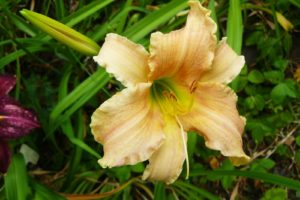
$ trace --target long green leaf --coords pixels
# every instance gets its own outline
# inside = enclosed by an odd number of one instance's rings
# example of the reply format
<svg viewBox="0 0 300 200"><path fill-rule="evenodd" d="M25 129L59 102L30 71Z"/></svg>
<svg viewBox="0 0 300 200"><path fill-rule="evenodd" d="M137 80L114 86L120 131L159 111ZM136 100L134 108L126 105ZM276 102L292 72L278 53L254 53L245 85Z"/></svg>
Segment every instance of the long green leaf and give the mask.
<svg viewBox="0 0 300 200"><path fill-rule="evenodd" d="M26 51L22 50L17 50L19 51L15 51L11 53L6 56L2 57L0 60L0 70L6 65L20 57L26 55ZM44 50L48 50L47 49L46 47L37 46L33 46L28 48L27 47L27 51L32 53Z"/></svg>
<svg viewBox="0 0 300 200"><path fill-rule="evenodd" d="M172 18L177 13L181 10L187 7L188 7L187 1L185 0L174 0L169 3L158 10L148 15L137 23L124 32L123 36L124 35L134 41L138 41L155 29L161 24L166 22Z"/></svg>
<svg viewBox="0 0 300 200"><path fill-rule="evenodd" d="M113 2L113 0L97 0L80 9L73 14L63 19L62 22L63 23L68 26L71 27L75 26L77 24L91 15ZM20 57L24 56L27 52L23 50L19 50L0 58L0 69L1 69L6 65ZM27 48L27 51L32 53L35 52L41 51L45 49L44 47L29 47L31 48ZM40 35L36 36L39 37L44 36L40 39L47 41L51 39L49 36L45 36L44 34Z"/></svg>
<svg viewBox="0 0 300 200"><path fill-rule="evenodd" d="M104 23L94 30L94 34L93 32L90 36L94 41L98 41L104 37L110 30L110 27L115 27L115 26L119 27L119 23L123 18L127 17L129 12L133 11L137 11L145 13L148 11L140 8L141 7L127 6L129 7L125 7L122 11L121 9L116 16L114 16L111 20ZM117 32L118 34L122 34L123 30L121 31L117 30Z"/></svg>
<svg viewBox="0 0 300 200"><path fill-rule="evenodd" d="M189 188L183 187L177 187L177 188L176 192L180 194L180 195L185 198L182 199L193 200L204 200L204 198L196 192L191 191Z"/></svg>
<svg viewBox="0 0 300 200"><path fill-rule="evenodd" d="M65 134L72 143L81 149L82 149L94 156L98 159L102 157L93 149L82 140L83 138L83 119L81 118L79 119L77 130L77 135L81 135L81 137L80 138L76 138L72 124L70 119L68 118L66 118L64 122L64 123L61 124L62 129ZM64 75L61 82L59 89L59 99L64 99L67 95L68 81L70 77L70 72L67 71ZM73 159L78 159L75 154L75 156L73 156ZM71 170L74 166L73 166L69 169ZM74 109L77 110L77 109L78 108Z"/></svg>
<svg viewBox="0 0 300 200"><path fill-rule="evenodd" d="M211 13L211 18L216 22L214 23L218 24L218 22L215 6L215 2L214 0L210 0L209 3L208 8L210 9ZM217 26L216 36L218 40L220 37L219 26Z"/></svg>
<svg viewBox="0 0 300 200"><path fill-rule="evenodd" d="M281 176L263 172L246 171L230 170L222 170L206 171L199 170L195 171L191 171L190 176L216 175L227 176L241 176L253 179L256 179L281 186L287 187L290 189L296 190L300 190L300 181Z"/></svg>
<svg viewBox="0 0 300 200"><path fill-rule="evenodd" d="M194 193L201 196L202 197L206 198L204 199L215 200L219 200L219 198L218 197L203 189L198 187L196 187L193 185L189 183L186 183L182 181L176 181L174 184L174 186L176 186L180 189L186 188L185 189L190 193Z"/></svg>
<svg viewBox="0 0 300 200"><path fill-rule="evenodd" d="M47 187L39 183L32 179L29 179L30 184L34 191L34 196L33 200L66 200L64 197L58 194L51 190Z"/></svg>
<svg viewBox="0 0 300 200"><path fill-rule="evenodd" d="M155 183L154 194L154 199L156 199L165 200L166 198L166 192L165 185L161 182L157 182Z"/></svg>
<svg viewBox="0 0 300 200"><path fill-rule="evenodd" d="M300 1L298 0L289 0L290 2L291 3L298 7L299 9L300 7Z"/></svg>
<svg viewBox="0 0 300 200"><path fill-rule="evenodd" d="M57 19L60 19L64 17L66 13L66 9L64 5L64 0L56 0L55 2L54 0L55 6L56 15Z"/></svg>
<svg viewBox="0 0 300 200"><path fill-rule="evenodd" d="M93 75L88 78L78 86L67 96L57 104L57 105L53 110L50 115L50 122L52 130L51 132L67 119L79 108L102 88L110 79L109 75L105 72L103 68L99 68Z"/></svg>
<svg viewBox="0 0 300 200"><path fill-rule="evenodd" d="M229 2L229 6L227 24L227 41L230 46L239 54L241 53L242 43L243 27L241 11L240 0L230 0Z"/></svg>
<svg viewBox="0 0 300 200"><path fill-rule="evenodd" d="M22 155L20 154L14 154L13 158L7 173L4 177L5 185L6 196L7 200L26 200L28 195L30 191L30 189L28 185L28 180L26 168L25 161Z"/></svg>
<svg viewBox="0 0 300 200"><path fill-rule="evenodd" d="M25 20L24 20L20 17L13 13L9 12L7 12L7 13L13 21L14 23L18 28L19 29L23 31L32 37L35 37L36 35L36 30L34 30L34 28L30 25L25 22Z"/></svg>
<svg viewBox="0 0 300 200"><path fill-rule="evenodd" d="M63 23L68 26L71 27L75 26L77 24L93 14L104 8L108 5L114 1L115 0L95 0L90 3L74 13L63 19L62 22Z"/></svg>
<svg viewBox="0 0 300 200"><path fill-rule="evenodd" d="M70 138L71 142L79 147L92 155L98 159L102 158L101 157L95 150L81 140L76 138Z"/></svg>

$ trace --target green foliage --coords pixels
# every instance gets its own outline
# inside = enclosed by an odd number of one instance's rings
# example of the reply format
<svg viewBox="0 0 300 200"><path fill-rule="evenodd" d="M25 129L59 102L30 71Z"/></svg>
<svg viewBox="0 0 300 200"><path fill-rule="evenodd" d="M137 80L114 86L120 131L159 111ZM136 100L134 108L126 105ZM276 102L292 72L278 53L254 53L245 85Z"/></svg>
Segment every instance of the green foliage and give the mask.
<svg viewBox="0 0 300 200"><path fill-rule="evenodd" d="M30 192L30 189L28 183L28 179L25 162L23 156L19 154L15 154L9 168L4 180L5 184L6 196L8 200L26 200Z"/></svg>
<svg viewBox="0 0 300 200"><path fill-rule="evenodd" d="M276 163L273 160L265 158L266 159L261 159L254 161L251 165L251 170L253 171L266 172L274 167Z"/></svg>
<svg viewBox="0 0 300 200"><path fill-rule="evenodd" d="M224 189L228 189L233 186L233 185L235 178L234 176L226 176L222 175L220 176L216 175L212 174L214 175L210 175L209 174L208 179L212 181L220 180L221 182L221 184ZM224 170L233 170L234 168L234 167L228 159L224 161L219 169Z"/></svg>
<svg viewBox="0 0 300 200"><path fill-rule="evenodd" d="M252 70L248 75L248 80L252 83L259 84L263 82L264 81L264 77L262 73L260 71L256 70Z"/></svg>
<svg viewBox="0 0 300 200"><path fill-rule="evenodd" d="M31 179L30 183L34 191L34 195L33 200L54 200L52 199L61 200L65 200L65 198L58 194L53 191L47 187L39 183L32 180Z"/></svg>
<svg viewBox="0 0 300 200"><path fill-rule="evenodd" d="M296 137L296 143L300 148L300 135Z"/></svg>
<svg viewBox="0 0 300 200"><path fill-rule="evenodd" d="M297 150L295 154L295 160L299 165L300 163L300 150Z"/></svg>
<svg viewBox="0 0 300 200"><path fill-rule="evenodd" d="M201 170L195 170L191 172L191 176L204 176L221 175L226 176L224 175L231 176L239 176L246 177L257 180L265 181L266 183L270 183L275 184L280 186L284 186L296 191L298 191L300 186L300 181L277 175L276 175L269 173L253 171L233 170L213 170L207 171L203 170L199 169Z"/></svg>
<svg viewBox="0 0 300 200"><path fill-rule="evenodd" d="M278 103L282 103L285 99L289 97L292 98L297 98L298 94L297 88L296 88L297 86L295 82L291 80L287 80L286 82L277 84L272 90L271 93L271 97L274 102L280 104Z"/></svg>
<svg viewBox="0 0 300 200"><path fill-rule="evenodd" d="M228 38L228 43L236 52L240 54L241 53L242 41L243 31L243 27L241 11L240 0L230 0L229 3L228 13L227 28L227 32L226 34Z"/></svg>
<svg viewBox="0 0 300 200"><path fill-rule="evenodd" d="M264 193L264 196L260 199L263 200L286 200L287 198L287 191L285 189L279 188L273 188L271 189L270 189Z"/></svg>
<svg viewBox="0 0 300 200"><path fill-rule="evenodd" d="M166 200L166 190L164 184L160 182L156 182L158 183L155 183L154 192L154 199L157 199Z"/></svg>

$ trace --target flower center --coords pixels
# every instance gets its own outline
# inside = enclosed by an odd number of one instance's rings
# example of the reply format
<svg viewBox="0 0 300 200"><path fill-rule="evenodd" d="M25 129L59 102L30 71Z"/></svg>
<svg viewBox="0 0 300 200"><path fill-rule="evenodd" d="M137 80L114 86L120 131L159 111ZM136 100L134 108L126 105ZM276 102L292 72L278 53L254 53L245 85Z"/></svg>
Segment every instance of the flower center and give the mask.
<svg viewBox="0 0 300 200"><path fill-rule="evenodd" d="M182 86L173 82L172 80L167 78L162 78L164 79L155 80L152 85L151 88L151 97L154 102L158 104L161 110L164 114L168 114L174 116L186 114L190 109L192 105L193 101L193 99L191 93L188 88Z"/></svg>
<svg viewBox="0 0 300 200"><path fill-rule="evenodd" d="M175 118L178 125L180 129L182 142L186 161L187 168L186 179L189 175L189 162L186 141L186 134L180 121L177 115L183 115L190 111L193 102L192 93L194 91L175 83L170 79L163 79L155 80L152 85L150 90L151 98L160 108L164 115L170 115Z"/></svg>

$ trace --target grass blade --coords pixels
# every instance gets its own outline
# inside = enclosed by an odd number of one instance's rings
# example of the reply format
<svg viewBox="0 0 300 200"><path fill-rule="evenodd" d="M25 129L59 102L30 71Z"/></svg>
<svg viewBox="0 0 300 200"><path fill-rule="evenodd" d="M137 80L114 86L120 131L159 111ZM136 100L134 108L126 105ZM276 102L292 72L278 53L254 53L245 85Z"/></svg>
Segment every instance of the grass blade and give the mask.
<svg viewBox="0 0 300 200"><path fill-rule="evenodd" d="M192 184L181 181L176 181L174 184L175 187L176 185L179 189L184 188L186 188L189 193L196 193L198 197L199 194L200 196L206 198L204 199L215 200L219 200L219 198L218 197L203 189L198 187L196 187L193 185Z"/></svg>
<svg viewBox="0 0 300 200"><path fill-rule="evenodd" d="M298 0L289 0L290 4L291 3L299 8L300 8L300 1Z"/></svg>
<svg viewBox="0 0 300 200"><path fill-rule="evenodd" d="M26 168L25 161L22 155L20 154L15 154L13 157L12 161L9 168L6 176L4 176L5 187L6 195L7 200L26 200L28 195L30 191L30 189L28 186L28 180Z"/></svg>
<svg viewBox="0 0 300 200"><path fill-rule="evenodd" d="M35 192L33 200L54 200L52 199L59 200L67 200L64 197L56 193L45 186L37 182L32 179L29 179L30 184Z"/></svg>
<svg viewBox="0 0 300 200"><path fill-rule="evenodd" d="M74 14L70 15L62 20L63 21L61 22L70 27L74 26L88 17L103 8L109 4L113 2L113 0L104 0L106 1L101 0L97 0L82 8L75 12ZM23 50L19 50L9 54L8 55L1 58L0 59L0 69L1 69L6 65L23 56L26 55L27 51L32 53L35 52L41 51L47 48L43 47L45 48L38 46L40 47L31 47L26 49L26 51ZM40 38L45 41L49 41L51 38L47 36ZM45 34L40 34L36 37L40 37Z"/></svg>
<svg viewBox="0 0 300 200"><path fill-rule="evenodd" d="M55 6L56 15L57 19L60 19L64 17L66 13L66 10L64 6L64 1L62 0L56 0L55 2L54 0Z"/></svg>
<svg viewBox="0 0 300 200"><path fill-rule="evenodd" d="M95 0L97 1L92 1L92 3L91 3L72 14L62 20L63 21L61 22L70 27L72 27L85 19L95 13L101 9L105 7L114 1L115 0Z"/></svg>
<svg viewBox="0 0 300 200"><path fill-rule="evenodd" d="M165 186L162 182L157 182L155 183L154 194L154 199L166 200L164 199L166 199L166 195Z"/></svg>
<svg viewBox="0 0 300 200"><path fill-rule="evenodd" d="M170 18L174 17L176 13L185 8L188 7L187 1L185 0L174 0L176 1L172 1L168 4L159 9L159 10L148 15L137 23L124 32L123 36L124 35L134 41L137 41L141 39L155 29L161 24L167 22Z"/></svg>
<svg viewBox="0 0 300 200"><path fill-rule="evenodd" d="M221 170L207 171L197 170L199 171L194 171L190 173L190 176L195 176L212 175L231 176L240 176L249 178L254 179L262 180L263 181L281 186L287 187L287 188L295 190L300 190L300 181L281 176L263 172L249 171L228 170Z"/></svg>
<svg viewBox="0 0 300 200"><path fill-rule="evenodd" d="M84 81L78 86L67 96L59 102L53 110L50 115L50 124L51 132L67 119L78 109L100 90L110 79L109 75L105 72L103 68L99 68L96 72Z"/></svg>
<svg viewBox="0 0 300 200"><path fill-rule="evenodd" d="M19 51L15 51L11 53L6 56L2 57L0 60L0 70L5 67L5 65L9 64L9 63L14 61L18 58L27 54L27 52L23 50L17 50ZM27 51L32 53L45 50L47 49L46 47L38 46L32 46L26 49Z"/></svg>
<svg viewBox="0 0 300 200"><path fill-rule="evenodd" d="M218 22L215 6L215 2L214 0L210 0L209 3L208 8L211 12L211 18L216 22L214 23L218 24ZM216 36L219 41L220 36L219 27L220 26L217 26Z"/></svg>
<svg viewBox="0 0 300 200"><path fill-rule="evenodd" d="M229 2L229 6L227 24L227 41L230 46L239 54L241 53L242 41L243 28L241 11L240 0L230 0Z"/></svg>
<svg viewBox="0 0 300 200"><path fill-rule="evenodd" d="M35 37L36 35L36 30L30 25L26 23L24 19L20 17L13 13L8 12L9 17L11 18L14 23L18 28L19 29L26 33L32 37Z"/></svg>

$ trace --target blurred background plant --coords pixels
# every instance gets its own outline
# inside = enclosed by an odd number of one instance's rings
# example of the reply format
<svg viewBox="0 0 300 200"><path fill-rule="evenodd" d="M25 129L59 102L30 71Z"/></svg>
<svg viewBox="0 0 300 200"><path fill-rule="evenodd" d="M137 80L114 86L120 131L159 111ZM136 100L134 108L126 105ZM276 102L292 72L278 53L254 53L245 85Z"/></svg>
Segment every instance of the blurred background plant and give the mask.
<svg viewBox="0 0 300 200"><path fill-rule="evenodd" d="M189 133L188 144L191 171L189 180L184 179L184 169L180 179L171 185L155 182L142 182L139 176L144 169L145 164L108 169L103 169L96 163L102 154L102 147L95 142L89 130L90 117L95 108L122 88L121 84L96 65L92 58L85 56L53 39L25 20L18 12L24 8L46 15L71 27L89 37L101 46L106 33L115 32L148 47L150 33L156 30L168 32L182 26L185 22L187 5L185 0L105 0L81 1L75 0L65 1L61 0L51 1L0 0L0 73L16 74L17 80L14 96L21 104L37 113L41 126L30 135L9 142L14 154L12 162L6 175L0 175L0 199L16 200L35 199L130 199L291 199L300 198L300 108L300 90L299 85L300 73L300 1L296 0L209 0L201 2L212 10L212 16L219 26L218 37L227 36L230 44L236 51L244 55L247 63L240 75L231 85L240 98L238 104L240 113L248 118L244 137L244 149L253 159L252 163L241 168L236 168L217 152L204 148L204 140L193 133ZM39 157L37 164L31 164L30 159Z"/></svg>

